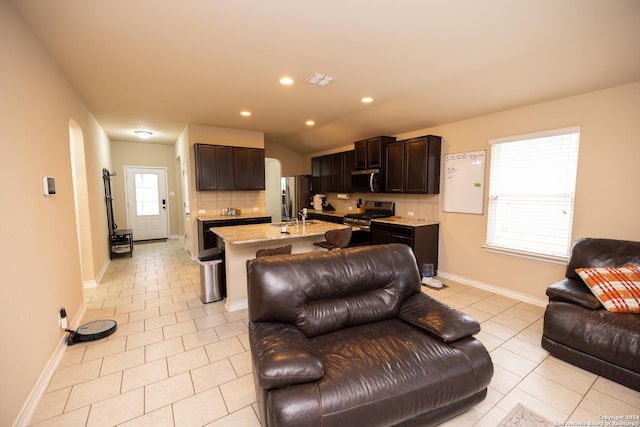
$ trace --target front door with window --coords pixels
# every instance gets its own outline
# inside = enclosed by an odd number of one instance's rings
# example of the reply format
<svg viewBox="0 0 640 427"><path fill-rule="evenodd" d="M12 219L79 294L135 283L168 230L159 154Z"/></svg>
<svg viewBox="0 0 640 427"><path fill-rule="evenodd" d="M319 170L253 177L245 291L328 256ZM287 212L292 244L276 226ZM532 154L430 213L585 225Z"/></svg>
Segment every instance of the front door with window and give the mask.
<svg viewBox="0 0 640 427"><path fill-rule="evenodd" d="M126 186L127 214L127 228L132 229L134 240L143 240L164 239L168 237L168 207L166 173L166 168L142 167L133 167L125 166Z"/></svg>

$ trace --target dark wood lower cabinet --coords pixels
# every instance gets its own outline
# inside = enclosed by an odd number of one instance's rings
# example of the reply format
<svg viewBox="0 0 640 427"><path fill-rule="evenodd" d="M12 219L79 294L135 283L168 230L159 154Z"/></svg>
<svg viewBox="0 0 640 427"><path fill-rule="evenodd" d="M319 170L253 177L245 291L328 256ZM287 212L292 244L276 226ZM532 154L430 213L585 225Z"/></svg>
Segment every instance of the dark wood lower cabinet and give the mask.
<svg viewBox="0 0 640 427"><path fill-rule="evenodd" d="M438 250L439 228L439 224L434 224L415 227L382 223L373 221L371 225L371 244L377 244L400 243L406 244L413 249L419 269L423 263L432 263L434 266L434 271L437 275L438 263Z"/></svg>
<svg viewBox="0 0 640 427"><path fill-rule="evenodd" d="M264 217L240 218L233 218L221 220L204 220L198 219L198 246L199 252L209 249L217 247L217 237L214 233L210 231L210 228L215 227L219 227L243 225L267 223L271 223L271 218L269 215Z"/></svg>

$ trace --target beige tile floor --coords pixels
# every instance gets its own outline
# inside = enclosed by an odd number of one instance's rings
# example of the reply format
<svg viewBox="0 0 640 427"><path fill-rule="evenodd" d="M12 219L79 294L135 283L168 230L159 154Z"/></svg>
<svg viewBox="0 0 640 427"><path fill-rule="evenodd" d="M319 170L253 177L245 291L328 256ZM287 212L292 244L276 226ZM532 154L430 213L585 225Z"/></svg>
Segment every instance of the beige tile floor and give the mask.
<svg viewBox="0 0 640 427"><path fill-rule="evenodd" d="M31 420L31 425L40 427L49 426L172 426L247 427L258 426L249 350L246 311L227 313L222 303L202 304L199 299L199 266L192 261L176 239L160 243L136 244L133 258L125 257L112 260L100 285L85 292L86 313L82 323L96 319L112 318L119 323L116 333L100 341L68 347ZM469 314L481 322L482 330L478 336L490 352L495 366L495 373L486 399L473 409L442 425L448 426L496 426L518 401L560 426L566 421L602 423L598 416L640 414L640 393L551 357L540 346L543 308L450 281L446 290L424 290L431 295Z"/></svg>

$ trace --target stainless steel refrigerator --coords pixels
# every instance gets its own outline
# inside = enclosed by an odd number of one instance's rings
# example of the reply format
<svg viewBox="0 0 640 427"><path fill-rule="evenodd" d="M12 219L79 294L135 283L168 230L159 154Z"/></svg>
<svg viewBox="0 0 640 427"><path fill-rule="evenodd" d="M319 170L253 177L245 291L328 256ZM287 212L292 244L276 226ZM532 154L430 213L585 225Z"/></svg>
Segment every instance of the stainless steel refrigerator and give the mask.
<svg viewBox="0 0 640 427"><path fill-rule="evenodd" d="M310 189L311 183L310 175L301 175L297 176L283 177L281 182L282 190L282 221L292 220L296 218L297 213L305 207L311 207L310 199L311 195Z"/></svg>

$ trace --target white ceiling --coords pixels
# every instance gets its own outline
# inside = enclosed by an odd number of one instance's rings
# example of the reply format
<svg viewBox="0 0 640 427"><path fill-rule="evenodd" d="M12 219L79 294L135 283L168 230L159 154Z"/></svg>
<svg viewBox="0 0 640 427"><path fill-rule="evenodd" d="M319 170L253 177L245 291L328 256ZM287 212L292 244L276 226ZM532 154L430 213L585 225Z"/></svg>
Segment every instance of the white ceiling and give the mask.
<svg viewBox="0 0 640 427"><path fill-rule="evenodd" d="M132 130L147 129L155 132L151 141L173 143L188 123L202 124L265 132L265 141L278 143L304 154L346 145L355 140L383 134L392 135L570 95L640 81L640 0L323 0L11 0L113 141L136 140ZM337 78L330 86L317 87L303 80L316 71ZM296 80L290 88L278 84L279 78L286 75ZM376 98L369 106L359 102L364 95ZM249 119L238 115L243 108L253 112ZM304 125L306 119L316 120L313 129Z"/></svg>

